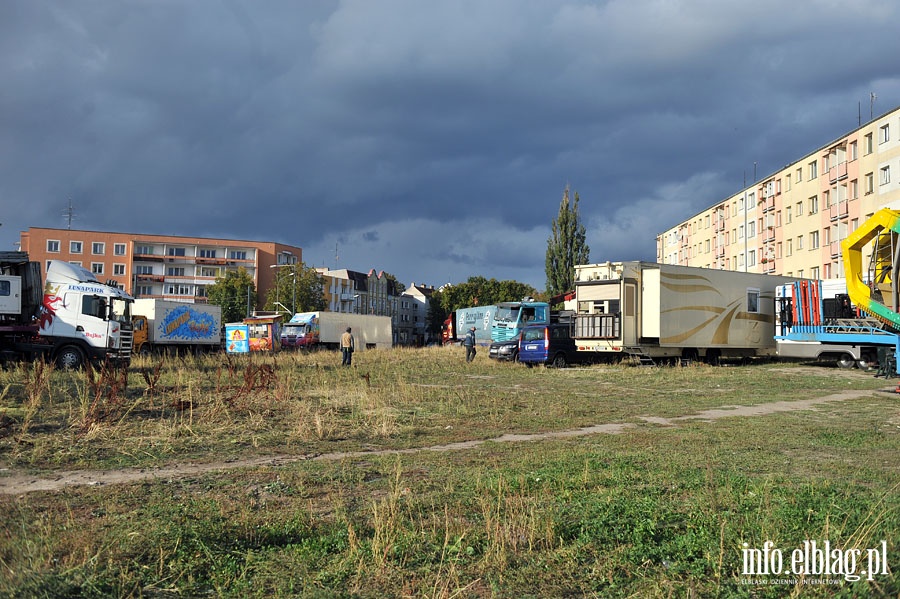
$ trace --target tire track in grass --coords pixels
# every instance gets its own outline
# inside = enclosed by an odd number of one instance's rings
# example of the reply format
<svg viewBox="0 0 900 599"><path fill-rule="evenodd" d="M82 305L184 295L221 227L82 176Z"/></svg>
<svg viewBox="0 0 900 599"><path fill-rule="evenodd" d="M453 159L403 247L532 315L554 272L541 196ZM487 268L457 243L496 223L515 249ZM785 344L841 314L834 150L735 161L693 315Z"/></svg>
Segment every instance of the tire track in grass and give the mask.
<svg viewBox="0 0 900 599"><path fill-rule="evenodd" d="M565 430L528 434L507 433L498 437L417 448L338 452L321 454L293 455L286 454L216 462L176 464L157 468L141 468L110 470L82 470L62 471L40 477L0 470L0 495L17 495L39 491L56 491L71 486L84 485L97 486L137 482L150 479L163 480L182 478L218 471L266 466L275 467L303 461L332 461L377 456L414 454L426 451L443 452L468 450L490 443L519 443L578 437L599 434L617 434L642 425L631 423L611 423ZM861 391L846 391L812 399L773 402L748 406L725 406L682 416L668 418L645 416L638 417L648 424L676 426L680 423L695 420L710 422L723 418L763 416L776 413L812 410L825 403L847 401L870 396L878 391L865 390Z"/></svg>

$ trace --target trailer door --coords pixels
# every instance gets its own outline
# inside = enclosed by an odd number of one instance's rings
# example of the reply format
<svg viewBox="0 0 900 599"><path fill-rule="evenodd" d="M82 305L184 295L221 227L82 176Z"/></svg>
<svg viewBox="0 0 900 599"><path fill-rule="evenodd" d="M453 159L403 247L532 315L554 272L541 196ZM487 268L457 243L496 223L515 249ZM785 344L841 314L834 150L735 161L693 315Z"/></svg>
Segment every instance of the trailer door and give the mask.
<svg viewBox="0 0 900 599"><path fill-rule="evenodd" d="M661 309L660 286L660 269L642 269L641 312L640 318L641 328L639 335L643 338L653 338L658 339L660 335L660 313Z"/></svg>

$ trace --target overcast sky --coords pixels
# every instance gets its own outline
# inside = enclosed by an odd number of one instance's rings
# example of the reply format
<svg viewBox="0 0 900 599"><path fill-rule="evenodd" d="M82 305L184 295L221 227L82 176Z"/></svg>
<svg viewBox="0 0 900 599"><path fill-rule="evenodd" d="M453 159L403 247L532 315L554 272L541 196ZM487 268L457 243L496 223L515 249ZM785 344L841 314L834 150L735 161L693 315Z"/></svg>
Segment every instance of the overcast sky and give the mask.
<svg viewBox="0 0 900 599"><path fill-rule="evenodd" d="M655 235L753 182L754 162L760 179L869 120L873 92L875 116L900 105L900 3L895 0L741 0L178 0L3 0L0 11L0 249L12 249L27 227L67 227L64 211L71 199L77 229L277 241L301 247L307 265L392 272L403 284L462 282L472 275L517 280L545 289L545 246L566 185L577 192L593 261L655 259Z"/></svg>

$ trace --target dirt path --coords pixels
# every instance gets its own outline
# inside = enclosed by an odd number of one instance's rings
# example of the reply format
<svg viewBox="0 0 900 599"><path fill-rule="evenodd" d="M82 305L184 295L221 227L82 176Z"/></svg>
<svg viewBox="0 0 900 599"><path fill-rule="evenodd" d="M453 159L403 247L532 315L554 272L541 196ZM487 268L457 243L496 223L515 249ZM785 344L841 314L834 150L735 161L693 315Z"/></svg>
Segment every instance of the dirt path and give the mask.
<svg viewBox="0 0 900 599"><path fill-rule="evenodd" d="M471 449L488 443L527 442L602 434L617 434L640 425L628 423L611 423L574 429L531 434L505 434L495 438L408 449L344 452L303 455L278 455L220 462L175 464L166 467L113 470L84 470L62 471L43 478L16 473L0 472L0 494L16 495L37 491L55 491L72 485L105 485L134 482L149 479L165 480L203 474L208 472L260 466L279 466L306 460L336 460L374 456L414 454L425 451L444 452ZM847 401L872 395L874 391L847 391L817 398L793 401L782 401L751 406L727 406L672 418L645 416L640 418L649 424L676 426L681 422L695 420L711 422L722 418L762 416L775 413L811 410L824 403Z"/></svg>

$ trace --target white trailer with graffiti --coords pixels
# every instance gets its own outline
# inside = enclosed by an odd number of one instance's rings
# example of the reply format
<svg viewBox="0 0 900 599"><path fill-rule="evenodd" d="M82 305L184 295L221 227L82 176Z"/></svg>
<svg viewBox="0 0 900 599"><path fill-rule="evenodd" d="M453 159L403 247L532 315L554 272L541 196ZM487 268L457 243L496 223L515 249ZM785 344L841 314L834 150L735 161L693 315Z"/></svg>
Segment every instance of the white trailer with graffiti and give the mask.
<svg viewBox="0 0 900 599"><path fill-rule="evenodd" d="M575 295L577 307L575 329L576 345L580 351L598 352L608 357L629 355L648 360L659 358L705 359L713 363L720 358L771 356L776 355L774 299L776 287L797 280L787 277L661 264L638 261L629 261L576 266Z"/></svg>
<svg viewBox="0 0 900 599"><path fill-rule="evenodd" d="M163 300L156 298L141 298L134 301L132 322L134 327L133 352L146 355L154 351L189 351L194 353L219 350L222 346L222 312L220 306L208 304L195 304Z"/></svg>

